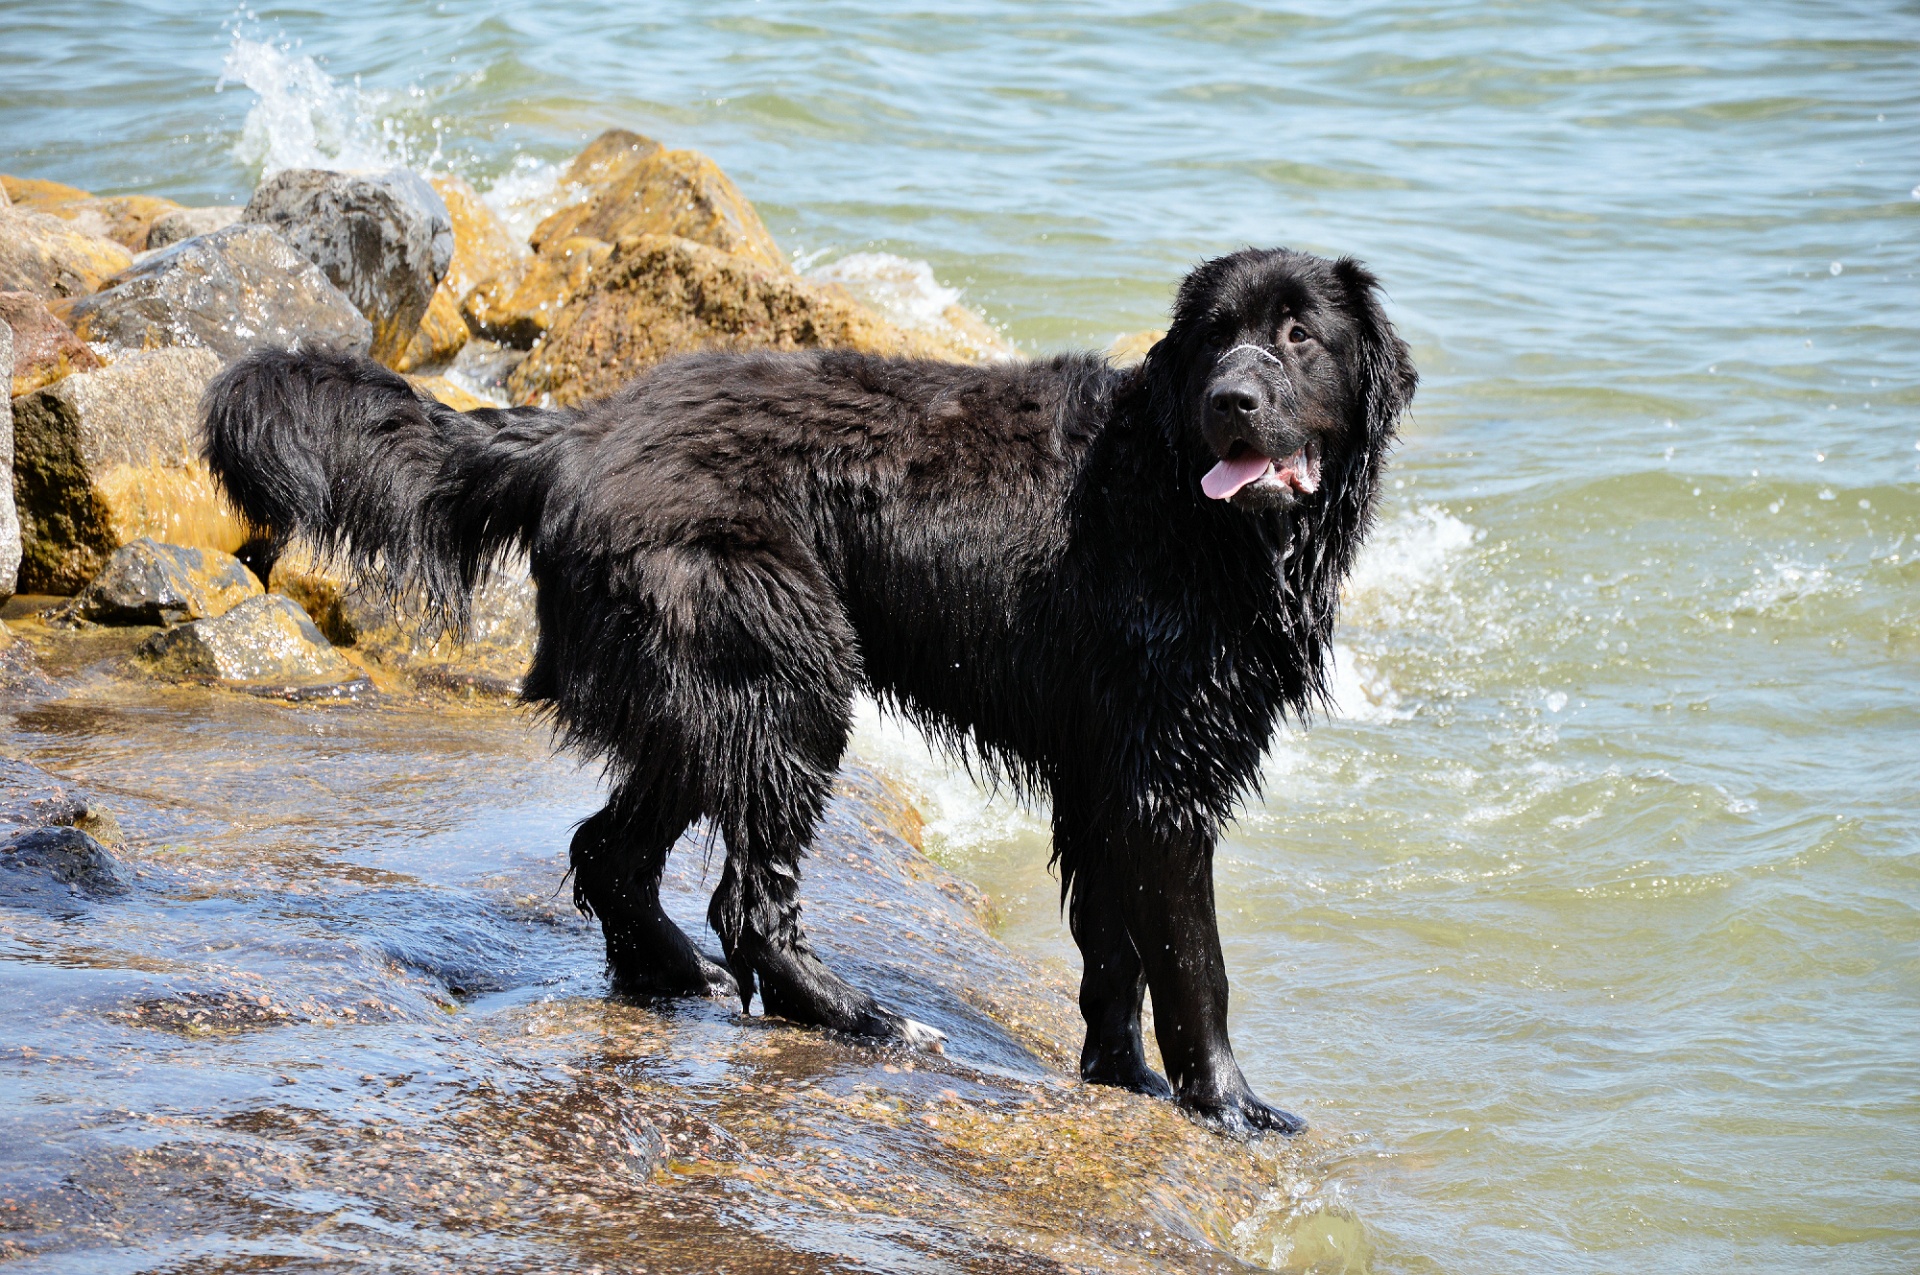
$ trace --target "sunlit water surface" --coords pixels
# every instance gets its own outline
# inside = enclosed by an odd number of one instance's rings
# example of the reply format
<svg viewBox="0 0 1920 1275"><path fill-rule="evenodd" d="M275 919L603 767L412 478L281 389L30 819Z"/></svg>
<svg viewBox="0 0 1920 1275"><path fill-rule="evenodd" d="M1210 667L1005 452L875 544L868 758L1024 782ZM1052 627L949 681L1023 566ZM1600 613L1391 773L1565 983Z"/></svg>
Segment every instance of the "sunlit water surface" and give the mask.
<svg viewBox="0 0 1920 1275"><path fill-rule="evenodd" d="M1161 325L1172 285L1193 260L1250 242L1359 254L1380 272L1424 374L1381 528L1347 596L1340 712L1276 741L1263 795L1229 833L1218 864L1239 1050L1255 1084L1352 1146L1266 1206L1303 1214L1275 1234L1311 1236L1314 1210L1361 1243L1268 1252L1275 1264L1394 1271L1915 1269L1920 1260L1920 408L1920 13L1905 5L1240 4L955 6L925 13L861 6L342 3L221 15L192 4L10 0L0 12L0 170L197 202L239 202L266 166L399 160L460 170L524 220L566 156L602 126L624 125L714 154L805 265L874 250L923 261L1033 353ZM1068 955L1045 866L1044 814L989 800L895 725L868 719L859 748L921 788L942 855L1000 895L1009 936Z"/></svg>

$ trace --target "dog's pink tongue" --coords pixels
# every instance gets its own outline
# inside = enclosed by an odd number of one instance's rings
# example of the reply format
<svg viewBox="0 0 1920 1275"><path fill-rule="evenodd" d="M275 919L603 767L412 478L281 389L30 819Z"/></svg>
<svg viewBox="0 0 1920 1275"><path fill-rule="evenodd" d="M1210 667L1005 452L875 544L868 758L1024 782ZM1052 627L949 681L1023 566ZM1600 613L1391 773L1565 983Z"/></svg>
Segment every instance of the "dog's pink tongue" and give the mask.
<svg viewBox="0 0 1920 1275"><path fill-rule="evenodd" d="M1260 478L1270 469L1272 462L1268 457L1249 451L1237 459L1221 459L1202 479L1202 490L1208 497L1218 500L1229 499L1246 485Z"/></svg>

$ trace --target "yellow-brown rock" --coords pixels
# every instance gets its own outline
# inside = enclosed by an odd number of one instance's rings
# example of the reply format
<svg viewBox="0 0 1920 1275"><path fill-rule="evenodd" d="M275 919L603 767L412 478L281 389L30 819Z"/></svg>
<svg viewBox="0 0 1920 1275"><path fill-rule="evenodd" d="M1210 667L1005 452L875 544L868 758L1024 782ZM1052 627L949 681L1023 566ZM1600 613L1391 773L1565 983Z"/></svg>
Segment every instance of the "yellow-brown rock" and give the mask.
<svg viewBox="0 0 1920 1275"><path fill-rule="evenodd" d="M937 358L953 357L937 343L891 324L836 285L816 283L683 238L652 235L624 239L592 277L589 289L559 316L546 339L513 373L508 386L515 402L533 402L546 394L561 405L608 394L645 368L665 358L702 349L747 350L851 349L872 353Z"/></svg>
<svg viewBox="0 0 1920 1275"><path fill-rule="evenodd" d="M417 330L403 351L390 365L396 370L407 374L418 369L444 365L457 355L471 335L468 325L451 290L444 281L435 291Z"/></svg>
<svg viewBox="0 0 1920 1275"><path fill-rule="evenodd" d="M562 185L589 187L604 184L622 171L663 151L665 147L656 140L628 130L615 128L604 131L576 156L561 179Z"/></svg>
<svg viewBox="0 0 1920 1275"><path fill-rule="evenodd" d="M442 404L462 412L498 406L481 398L443 376L430 376L410 375L406 378L416 389L426 392Z"/></svg>
<svg viewBox="0 0 1920 1275"><path fill-rule="evenodd" d="M19 206L0 210L0 291L28 291L48 300L84 296L100 288L106 281L132 265L132 254L117 242L86 233L74 223L50 214Z"/></svg>
<svg viewBox="0 0 1920 1275"><path fill-rule="evenodd" d="M72 373L89 371L104 366L98 355L51 312L41 298L29 292L0 292L0 324L9 328L12 336L13 353L10 394L16 397L33 392Z"/></svg>
<svg viewBox="0 0 1920 1275"><path fill-rule="evenodd" d="M1143 362L1153 346L1166 335L1162 330L1149 330L1117 336L1103 351L1103 355L1111 365L1122 368L1131 367Z"/></svg>
<svg viewBox="0 0 1920 1275"><path fill-rule="evenodd" d="M83 232L115 241L133 253L147 249L150 226L155 219L182 206L171 200L148 195L98 196L59 183L30 179L0 177L7 186L10 200L16 206L50 214L72 222Z"/></svg>
<svg viewBox="0 0 1920 1275"><path fill-rule="evenodd" d="M34 206L49 203L91 198L91 192L49 180L19 177L0 173L0 189L4 189L9 201L16 206Z"/></svg>
<svg viewBox="0 0 1920 1275"><path fill-rule="evenodd" d="M618 165L607 156L587 168L610 168L609 176L581 201L556 211L537 227L530 240L537 253L568 237L585 236L610 242L637 235L673 235L754 260L770 269L783 270L790 266L752 206L711 159L690 150L660 150Z"/></svg>
<svg viewBox="0 0 1920 1275"><path fill-rule="evenodd" d="M598 239L574 237L550 243L548 249L513 269L481 284L468 295L461 311L466 322L476 334L517 348L529 348L543 336L572 300L586 289L593 271L610 257L614 245Z"/></svg>
<svg viewBox="0 0 1920 1275"><path fill-rule="evenodd" d="M208 350L175 348L130 355L100 370L76 374L12 402L15 425L14 479L23 544L20 583L23 592L75 593L100 571L117 548L144 535L174 545L234 551L247 541L249 532L224 502L199 456L198 400L222 365L220 357Z"/></svg>

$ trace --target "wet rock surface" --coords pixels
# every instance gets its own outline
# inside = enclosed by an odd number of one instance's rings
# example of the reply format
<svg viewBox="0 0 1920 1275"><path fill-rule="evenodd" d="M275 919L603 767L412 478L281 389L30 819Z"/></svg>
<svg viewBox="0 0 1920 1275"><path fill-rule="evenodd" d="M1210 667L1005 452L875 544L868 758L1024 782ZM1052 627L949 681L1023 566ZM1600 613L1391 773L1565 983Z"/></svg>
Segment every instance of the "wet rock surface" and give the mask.
<svg viewBox="0 0 1920 1275"><path fill-rule="evenodd" d="M456 356L471 334L461 305L476 286L490 278L514 273L527 252L468 182L454 174L435 175L430 182L446 203L454 234L453 256L415 335L392 366L403 372L443 366Z"/></svg>
<svg viewBox="0 0 1920 1275"><path fill-rule="evenodd" d="M363 673L340 656L297 603L281 594L255 595L213 618L200 619L154 635L141 645L141 657L157 675L172 679L214 682L258 694L290 699L322 698L352 695L370 688Z"/></svg>
<svg viewBox="0 0 1920 1275"><path fill-rule="evenodd" d="M775 271L791 267L752 206L712 160L691 150L649 149L635 133L596 139L568 171L575 181L590 182L584 198L551 214L530 235L530 243L538 254L567 237L585 237L610 242L639 235L668 235L692 240Z"/></svg>
<svg viewBox="0 0 1920 1275"><path fill-rule="evenodd" d="M254 191L241 220L273 227L301 254L316 264L372 324L372 356L385 364L395 361L411 342L443 277L447 274L454 252L453 224L445 201L423 177L403 168L374 173L346 173L296 168L275 174Z"/></svg>
<svg viewBox="0 0 1920 1275"><path fill-rule="evenodd" d="M130 890L130 878L112 854L89 834L73 826L52 826L24 831L0 843L0 906L32 908L67 915L85 904L124 895Z"/></svg>
<svg viewBox="0 0 1920 1275"><path fill-rule="evenodd" d="M100 357L55 316L40 297L28 292L0 292L0 325L9 328L13 345L11 392L14 397L30 393L73 373L94 370L104 365Z"/></svg>
<svg viewBox="0 0 1920 1275"><path fill-rule="evenodd" d="M0 604L13 596L21 554L20 528L14 501L13 467L14 437L11 399L0 404ZM11 380L14 362L14 343L11 329L0 321L0 380Z"/></svg>
<svg viewBox="0 0 1920 1275"><path fill-rule="evenodd" d="M15 207L0 210L0 291L27 291L46 299L81 297L92 292L132 264L132 253L116 242L90 233L61 217L27 208Z"/></svg>
<svg viewBox="0 0 1920 1275"><path fill-rule="evenodd" d="M1019 958L984 930L977 893L923 856L912 810L872 771L848 768L805 869L809 928L828 963L951 1037L944 1057L875 1049L711 1001L647 1005L608 1000L598 928L573 914L561 885L571 827L604 800L596 775L552 756L544 734L517 712L453 703L268 704L200 689L78 678L58 697L0 714L0 748L117 794L134 891L61 917L31 908L0 909L0 970L10 1008L0 1067L10 1124L0 1147L0 1256L66 1270L124 1266L127 1254L191 1253L197 1269L676 1271L1236 1271L1261 1238L1243 1231L1291 1171L1345 1151L1336 1139L1245 1146L1208 1134L1163 1102L1077 1084L1070 1073L1079 1036L1069 974ZM719 870L698 827L670 860L666 904L701 944L714 946L700 919ZM52 669L86 665L123 631L67 634L22 623Z"/></svg>
<svg viewBox="0 0 1920 1275"><path fill-rule="evenodd" d="M129 356L96 371L76 374L12 402L15 430L14 479L23 543L20 583L22 591L71 594L86 586L120 546L145 535L170 543L232 551L245 542L248 533L220 498L199 456L198 401L222 362L207 350L176 349Z"/></svg>
<svg viewBox="0 0 1920 1275"><path fill-rule="evenodd" d="M145 536L115 551L103 571L77 596L75 609L80 617L96 623L170 626L188 621L220 616L247 599L264 593L261 584L236 557L219 551L164 544Z"/></svg>
<svg viewBox="0 0 1920 1275"><path fill-rule="evenodd" d="M562 405L610 393L647 367L672 355L704 349L849 349L886 354L942 355L935 344L890 324L837 286L816 284L684 238L651 235L621 240L605 263L593 271L586 290L555 319L546 338L516 370L508 383L516 401L530 401L546 394Z"/></svg>
<svg viewBox="0 0 1920 1275"><path fill-rule="evenodd" d="M164 248L188 239L227 228L239 220L242 212L240 206L175 207L157 215L149 227L146 246L149 251Z"/></svg>
<svg viewBox="0 0 1920 1275"><path fill-rule="evenodd" d="M595 269L605 264L614 251L613 244L589 237L573 236L550 243L547 251L478 285L463 301L463 319L475 334L520 349L529 349L542 338L574 297L587 290Z"/></svg>
<svg viewBox="0 0 1920 1275"><path fill-rule="evenodd" d="M355 582L296 550L276 561L269 585L298 602L327 639L377 667L405 675L419 684L506 696L517 694L532 656L537 630L535 589L523 563L495 573L473 596L467 633L455 637L422 604L391 600L381 591Z"/></svg>
<svg viewBox="0 0 1920 1275"><path fill-rule="evenodd" d="M263 225L240 224L184 241L143 260L102 292L75 303L68 314L74 329L84 339L133 350L173 347L203 348L230 360L260 345L287 347L299 341L319 342L364 354L372 341L373 326L321 271L276 233Z"/></svg>

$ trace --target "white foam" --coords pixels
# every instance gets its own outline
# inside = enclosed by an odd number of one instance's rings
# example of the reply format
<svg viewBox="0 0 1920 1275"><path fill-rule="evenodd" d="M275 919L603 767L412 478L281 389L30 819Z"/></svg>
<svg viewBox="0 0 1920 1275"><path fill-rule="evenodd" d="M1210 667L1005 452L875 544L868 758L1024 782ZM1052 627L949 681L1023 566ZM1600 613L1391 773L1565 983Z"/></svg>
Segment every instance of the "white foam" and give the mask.
<svg viewBox="0 0 1920 1275"><path fill-rule="evenodd" d="M1402 511L1382 522L1369 537L1346 584L1346 607L1368 621L1399 623L1423 599L1447 588L1454 569L1483 533L1436 504Z"/></svg>
<svg viewBox="0 0 1920 1275"><path fill-rule="evenodd" d="M948 326L944 311L961 300L961 292L938 282L928 261L909 259L885 252L856 252L810 271L807 278L839 284L901 326L928 332L943 332Z"/></svg>
<svg viewBox="0 0 1920 1275"><path fill-rule="evenodd" d="M523 153L515 156L511 165L482 195L482 199L505 223L517 239L523 242L529 239L535 227L565 202L560 180L563 170L559 165Z"/></svg>
<svg viewBox="0 0 1920 1275"><path fill-rule="evenodd" d="M262 177L290 168L364 169L406 165L430 168L432 157L414 157L404 132L390 110L391 95L338 84L311 57L267 42L251 40L235 34L215 91L238 81L259 99L249 108L234 153L245 163L259 166Z"/></svg>
<svg viewBox="0 0 1920 1275"><path fill-rule="evenodd" d="M913 788L930 848L964 859L968 854L1036 838L1043 844L1049 836L1049 814L1043 805L1027 805L1007 793L990 791L955 761L931 749L917 728L882 710L872 698L863 697L856 704L851 752Z"/></svg>
<svg viewBox="0 0 1920 1275"><path fill-rule="evenodd" d="M1366 722L1386 722L1412 715L1402 708L1400 698L1388 679L1365 658L1340 641L1333 645L1333 660L1331 684L1332 698L1331 715L1338 719Z"/></svg>

